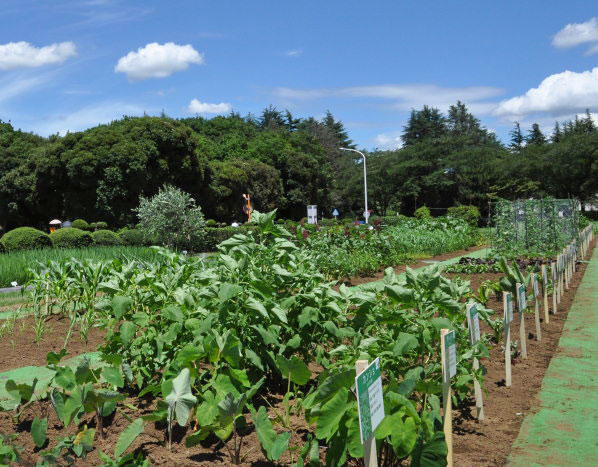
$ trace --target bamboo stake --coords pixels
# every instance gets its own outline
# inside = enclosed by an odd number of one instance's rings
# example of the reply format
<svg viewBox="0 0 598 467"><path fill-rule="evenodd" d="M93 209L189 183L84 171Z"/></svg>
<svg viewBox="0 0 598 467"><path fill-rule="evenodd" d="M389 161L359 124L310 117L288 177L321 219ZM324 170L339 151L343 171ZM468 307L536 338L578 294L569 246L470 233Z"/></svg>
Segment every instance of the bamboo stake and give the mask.
<svg viewBox="0 0 598 467"><path fill-rule="evenodd" d="M532 291L534 298L534 314L536 333L536 340L541 342L542 336L540 323L539 306L539 301L538 303L539 293L537 281L537 276L534 272L532 275Z"/></svg>
<svg viewBox="0 0 598 467"><path fill-rule="evenodd" d="M523 284L517 283L516 288L518 308L520 315L520 330L519 328L521 350L522 358L526 359L528 358L527 351L527 347L526 343L527 335L525 328L525 304L521 302L520 292L520 288Z"/></svg>
<svg viewBox="0 0 598 467"><path fill-rule="evenodd" d="M451 332L447 329L441 329L440 335L441 339L441 352L442 366L443 388L443 428L445 437L445 441L447 445L447 467L453 467L453 452L452 429L452 400L449 368L447 368L447 350L445 347L445 335Z"/></svg>
<svg viewBox="0 0 598 467"><path fill-rule="evenodd" d="M505 381L506 387L511 387L512 382L511 359L511 341L510 324L512 320L512 295L508 292L503 292L504 325L505 343Z"/></svg>
<svg viewBox="0 0 598 467"><path fill-rule="evenodd" d="M476 404L476 412L478 420L484 420L484 412L483 399L481 387L479 381L476 379L474 379L474 393ZM476 334L475 329L475 324L470 314L471 309L476 306L473 304L468 304L467 307L468 324L470 332L470 340L473 345L479 340ZM473 370L479 370L479 361L477 357L473 357ZM479 317L478 320L478 325L477 327L479 335Z"/></svg>
<svg viewBox="0 0 598 467"><path fill-rule="evenodd" d="M545 323L549 324L550 320L549 315L548 299L547 284L548 282L546 265L544 263L541 267L542 281L543 302L543 306Z"/></svg>

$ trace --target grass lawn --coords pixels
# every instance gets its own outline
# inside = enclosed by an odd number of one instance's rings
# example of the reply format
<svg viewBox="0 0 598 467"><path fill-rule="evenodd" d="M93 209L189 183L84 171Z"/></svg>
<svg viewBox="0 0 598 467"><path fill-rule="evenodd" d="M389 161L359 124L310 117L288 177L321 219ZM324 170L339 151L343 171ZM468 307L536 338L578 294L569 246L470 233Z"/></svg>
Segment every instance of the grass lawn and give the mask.
<svg viewBox="0 0 598 467"><path fill-rule="evenodd" d="M105 246L97 246L88 248L74 249L62 249L52 248L36 250L30 250L0 254L0 287L10 287L12 282L16 281L20 286L29 280L28 268L34 267L39 263L45 263L49 261L58 261L70 258L75 258L81 260L86 259L95 261L108 260L119 258L147 260L153 260L157 256L154 250L146 247L118 246L111 247Z"/></svg>

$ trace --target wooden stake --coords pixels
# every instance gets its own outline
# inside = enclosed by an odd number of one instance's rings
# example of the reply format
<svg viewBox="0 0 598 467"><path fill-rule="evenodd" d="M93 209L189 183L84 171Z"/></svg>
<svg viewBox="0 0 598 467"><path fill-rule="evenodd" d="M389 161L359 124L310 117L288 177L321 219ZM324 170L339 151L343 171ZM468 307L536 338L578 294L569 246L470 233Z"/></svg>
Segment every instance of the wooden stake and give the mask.
<svg viewBox="0 0 598 467"><path fill-rule="evenodd" d="M444 336L450 332L448 329L441 329L440 333L441 343L442 376L443 384L443 428L445 437L445 441L447 445L447 467L453 467L453 453L452 430L452 399L450 382L449 369L446 365L446 355L447 353L444 342Z"/></svg>
<svg viewBox="0 0 598 467"><path fill-rule="evenodd" d="M508 292L503 292L504 323L505 343L505 381L506 387L511 387L512 382L511 361L511 343L510 322L509 318L507 298L509 294Z"/></svg>
<svg viewBox="0 0 598 467"><path fill-rule="evenodd" d="M537 275L533 272L532 279L532 291L534 298L534 315L536 331L536 340L541 341L542 336L541 331L538 298L539 300L539 294L540 293L536 294L537 282L535 288L533 283L537 281Z"/></svg>
<svg viewBox="0 0 598 467"><path fill-rule="evenodd" d="M550 269L552 276L552 313L556 315L557 309L557 305L559 294L559 289L557 283L557 279L558 275L556 271L556 261L550 261Z"/></svg>
<svg viewBox="0 0 598 467"><path fill-rule="evenodd" d="M548 279L547 272L545 263L541 267L542 280L543 302L543 306L545 322L548 325L550 321L549 317L548 296L547 287ZM543 279L546 278L546 281Z"/></svg>
<svg viewBox="0 0 598 467"><path fill-rule="evenodd" d="M372 436L368 441L367 439L363 445L364 449L364 467L377 467L378 465L377 461L376 442L375 436ZM356 375L358 376L361 373L367 368L368 364L368 360L357 360L355 364Z"/></svg>
<svg viewBox="0 0 598 467"><path fill-rule="evenodd" d="M527 352L527 348L526 344L527 334L525 328L525 322L524 313L525 309L520 306L519 293L519 287L522 285L519 283L516 284L517 301L520 317L520 330L519 328L520 340L521 352L522 358L527 359L528 357Z"/></svg>

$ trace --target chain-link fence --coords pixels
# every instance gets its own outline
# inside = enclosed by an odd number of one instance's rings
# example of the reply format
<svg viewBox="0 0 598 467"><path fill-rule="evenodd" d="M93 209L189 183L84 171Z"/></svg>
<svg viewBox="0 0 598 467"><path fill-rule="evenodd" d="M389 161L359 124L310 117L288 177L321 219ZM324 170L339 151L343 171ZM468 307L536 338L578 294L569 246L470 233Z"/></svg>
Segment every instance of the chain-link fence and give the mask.
<svg viewBox="0 0 598 467"><path fill-rule="evenodd" d="M502 254L540 256L550 254L559 250L572 241L577 238L579 229L579 212L580 204L578 200L568 199L533 199L512 201L502 200L492 203L491 208L491 213L494 225L494 234L492 239L493 249Z"/></svg>

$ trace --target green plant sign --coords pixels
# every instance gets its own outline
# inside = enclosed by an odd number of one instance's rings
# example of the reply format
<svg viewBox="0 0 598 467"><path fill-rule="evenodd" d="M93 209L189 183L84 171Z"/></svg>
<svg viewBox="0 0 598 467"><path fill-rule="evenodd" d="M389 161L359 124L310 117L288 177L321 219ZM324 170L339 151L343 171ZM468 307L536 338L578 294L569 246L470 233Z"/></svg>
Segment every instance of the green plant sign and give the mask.
<svg viewBox="0 0 598 467"><path fill-rule="evenodd" d="M382 387L382 383L379 358L376 358L366 369L355 378L357 391L359 417L361 441L363 443L371 438L375 430L384 418L384 405Z"/></svg>

